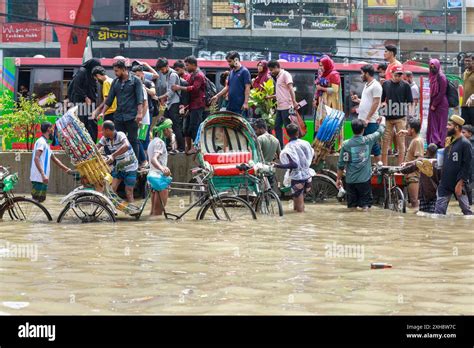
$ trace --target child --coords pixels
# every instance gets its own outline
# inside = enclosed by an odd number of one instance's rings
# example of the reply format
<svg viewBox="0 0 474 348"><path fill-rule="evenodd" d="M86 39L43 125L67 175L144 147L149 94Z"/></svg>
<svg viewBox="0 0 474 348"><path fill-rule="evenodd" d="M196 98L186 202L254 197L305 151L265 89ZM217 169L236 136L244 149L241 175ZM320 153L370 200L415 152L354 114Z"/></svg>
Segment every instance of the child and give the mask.
<svg viewBox="0 0 474 348"><path fill-rule="evenodd" d="M30 177L32 185L32 198L38 202L42 202L46 199L46 195L49 181L50 171L50 160L52 159L54 163L58 165L61 169L67 173L68 173L72 170L65 166L52 152L48 143L48 140L52 140L53 136L53 125L49 122L45 122L41 124L41 130L42 136L35 142L34 151L33 149Z"/></svg>
<svg viewBox="0 0 474 348"><path fill-rule="evenodd" d="M419 199L419 211L427 213L434 213L437 197L437 191L440 175L439 170L435 168L437 167L435 157L436 157L437 147L435 144L430 144L427 149L425 159L421 161L417 160L406 163L401 172L405 174L413 173L419 171L419 191L418 195Z"/></svg>
<svg viewBox="0 0 474 348"><path fill-rule="evenodd" d="M171 175L170 169L167 166L168 154L166 146L165 139L172 139L173 135L172 126L174 125L170 119L162 119L153 130L153 134L154 138L148 146L148 156L150 163L150 172L155 172L167 176ZM152 195L152 200L151 215L162 215L168 199L168 190L159 191L161 192L153 190Z"/></svg>

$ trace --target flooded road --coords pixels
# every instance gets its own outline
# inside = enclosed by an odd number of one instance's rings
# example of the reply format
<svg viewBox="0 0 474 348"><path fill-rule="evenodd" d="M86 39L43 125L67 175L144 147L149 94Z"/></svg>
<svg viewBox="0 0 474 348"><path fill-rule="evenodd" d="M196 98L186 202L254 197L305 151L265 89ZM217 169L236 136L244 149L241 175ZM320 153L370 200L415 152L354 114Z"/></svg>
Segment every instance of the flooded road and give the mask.
<svg viewBox="0 0 474 348"><path fill-rule="evenodd" d="M261 217L257 220L212 223L195 221L193 212L182 222L151 220L146 216L137 222L124 216L115 224L37 224L0 222L0 314L310 314L474 314L474 258L473 254L474 220L460 216L437 218L408 214L400 215L374 207L371 213L349 212L339 203L307 205L307 212L300 216L289 211L288 203L284 202L286 216L282 218ZM26 257L12 257L6 250L18 245L29 245L37 252ZM56 219L60 210L59 197L49 196L45 204ZM370 262L385 262L393 265L392 269L370 270ZM170 211L179 211L179 199L171 198ZM450 211L459 214L459 208L453 203Z"/></svg>

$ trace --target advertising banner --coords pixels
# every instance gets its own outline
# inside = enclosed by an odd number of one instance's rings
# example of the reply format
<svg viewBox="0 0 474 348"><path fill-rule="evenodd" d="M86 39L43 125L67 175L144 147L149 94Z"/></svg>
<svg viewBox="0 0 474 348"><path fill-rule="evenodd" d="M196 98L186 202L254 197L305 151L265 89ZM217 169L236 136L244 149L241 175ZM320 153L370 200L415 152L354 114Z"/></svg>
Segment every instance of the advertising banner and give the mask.
<svg viewBox="0 0 474 348"><path fill-rule="evenodd" d="M21 23L6 23L2 24L2 42L8 43L13 42L40 42L42 39L42 24L38 23L23 22Z"/></svg>
<svg viewBox="0 0 474 348"><path fill-rule="evenodd" d="M189 0L131 0L130 5L131 20L144 20L148 21L167 20L175 19L176 20L189 20Z"/></svg>

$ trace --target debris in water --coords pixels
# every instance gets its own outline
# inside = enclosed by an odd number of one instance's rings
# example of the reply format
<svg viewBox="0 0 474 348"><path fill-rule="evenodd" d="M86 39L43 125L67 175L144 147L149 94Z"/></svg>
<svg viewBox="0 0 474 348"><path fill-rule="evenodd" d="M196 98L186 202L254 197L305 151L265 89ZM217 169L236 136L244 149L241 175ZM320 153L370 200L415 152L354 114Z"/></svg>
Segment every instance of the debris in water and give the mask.
<svg viewBox="0 0 474 348"><path fill-rule="evenodd" d="M387 263L371 263L371 269L381 269L392 268L392 265Z"/></svg>

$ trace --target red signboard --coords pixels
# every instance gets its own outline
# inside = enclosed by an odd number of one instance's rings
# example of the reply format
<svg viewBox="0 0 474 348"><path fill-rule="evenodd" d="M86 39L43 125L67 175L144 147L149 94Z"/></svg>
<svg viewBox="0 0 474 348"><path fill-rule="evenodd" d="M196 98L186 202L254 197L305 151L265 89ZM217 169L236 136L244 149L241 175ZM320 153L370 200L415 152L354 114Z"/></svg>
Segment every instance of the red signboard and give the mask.
<svg viewBox="0 0 474 348"><path fill-rule="evenodd" d="M38 23L33 23L25 22L23 23L4 23L2 26L2 42L40 42L42 39L42 24Z"/></svg>

